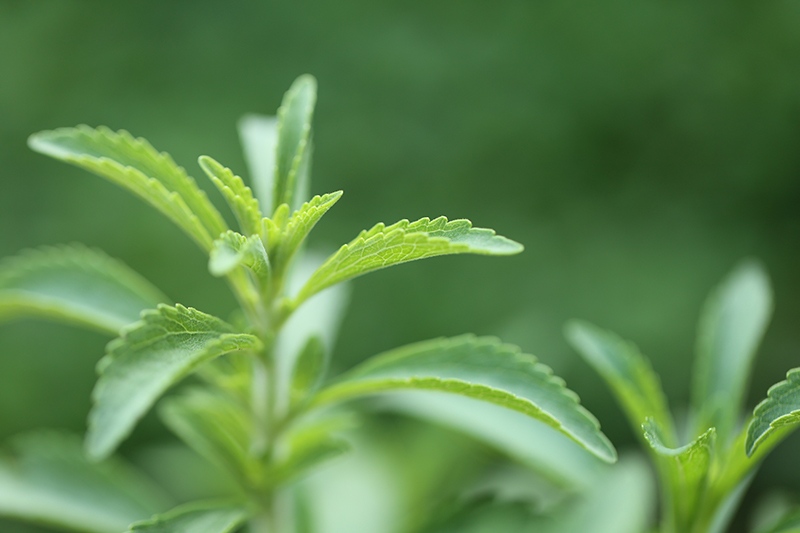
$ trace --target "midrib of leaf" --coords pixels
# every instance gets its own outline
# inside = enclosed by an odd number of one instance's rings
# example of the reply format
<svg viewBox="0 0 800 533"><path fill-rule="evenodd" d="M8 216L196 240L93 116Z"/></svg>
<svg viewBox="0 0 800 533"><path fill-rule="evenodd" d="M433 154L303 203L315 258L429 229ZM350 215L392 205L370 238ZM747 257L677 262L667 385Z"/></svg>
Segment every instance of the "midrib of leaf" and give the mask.
<svg viewBox="0 0 800 533"><path fill-rule="evenodd" d="M787 373L787 379L774 385L768 390L767 398L758 404L754 410L753 417L747 427L746 433L745 450L748 456L752 456L755 451L771 436L779 429L792 430L800 423L800 368L794 368Z"/></svg>

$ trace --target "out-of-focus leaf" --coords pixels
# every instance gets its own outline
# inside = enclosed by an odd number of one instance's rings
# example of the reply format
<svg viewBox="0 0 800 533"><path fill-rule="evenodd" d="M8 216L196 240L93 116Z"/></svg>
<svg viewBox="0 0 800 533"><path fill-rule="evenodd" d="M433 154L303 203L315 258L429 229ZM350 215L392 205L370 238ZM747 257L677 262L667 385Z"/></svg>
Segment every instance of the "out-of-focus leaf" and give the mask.
<svg viewBox="0 0 800 533"><path fill-rule="evenodd" d="M171 386L185 377L203 363L228 352L258 348L261 342L253 335L236 333L231 326L217 318L180 305L173 307L162 305L142 314L142 320L123 329L121 337L109 343L106 356L97 364L100 377L93 393L94 405L90 413L86 445L89 455L98 459L106 457L132 430L136 423L162 394Z"/></svg>
<svg viewBox="0 0 800 533"><path fill-rule="evenodd" d="M745 447L747 455L751 456L757 448L771 436L779 432L773 439L772 447L776 444L800 423L800 368L794 368L787 373L787 379L772 386L769 390L766 398L756 406L752 419L747 428Z"/></svg>
<svg viewBox="0 0 800 533"><path fill-rule="evenodd" d="M287 204L295 211L305 200L301 192L307 185L311 154L311 126L316 97L317 84L313 76L304 75L297 78L285 95L278 113L275 180L273 186L273 213L280 204Z"/></svg>
<svg viewBox="0 0 800 533"><path fill-rule="evenodd" d="M0 457L0 515L13 518L81 532L108 533L124 530L130 523L147 517L169 505L161 491L124 463L115 459L96 464L85 460L79 439L55 433L46 432L19 436L11 441L12 455Z"/></svg>
<svg viewBox="0 0 800 533"><path fill-rule="evenodd" d="M721 446L728 445L743 407L748 379L754 356L771 317L772 309L772 292L768 276L762 265L755 261L746 261L741 264L716 288L707 301L699 325L696 366L694 376L692 399L693 412L696 417L694 431L698 434L710 427L716 427Z"/></svg>
<svg viewBox="0 0 800 533"><path fill-rule="evenodd" d="M800 510L794 510L783 518L776 524L772 527L762 532L763 533L800 533Z"/></svg>
<svg viewBox="0 0 800 533"><path fill-rule="evenodd" d="M537 362L535 357L521 353L517 347L502 344L495 338L479 338L467 335L450 339L437 339L410 345L375 356L344 375L315 396L311 403L318 406L376 393L409 389L431 390L457 394L489 402L518 411L543 422L563 433L606 462L615 462L617 453L606 437L600 432L597 420L579 404L577 395L565 387L564 381L553 375L550 368Z"/></svg>
<svg viewBox="0 0 800 533"><path fill-rule="evenodd" d="M277 129L277 117L253 115L246 115L239 122L239 132L249 170L254 191L263 209L271 210L269 216L274 211L273 202L273 193L276 158L276 147L278 138Z"/></svg>
<svg viewBox="0 0 800 533"><path fill-rule="evenodd" d="M296 361L292 376L290 389L291 399L291 403L296 404L315 392L323 380L326 368L325 348L320 338L316 336L312 336L307 342Z"/></svg>
<svg viewBox="0 0 800 533"><path fill-rule="evenodd" d="M626 341L611 332L582 321L570 321L566 327L566 336L569 342L606 381L627 415L636 435L641 433L640 428L647 418L652 418L662 430L662 437L669 447L677 445L672 417L658 377L647 360L632 342Z"/></svg>
<svg viewBox="0 0 800 533"><path fill-rule="evenodd" d="M201 156L198 161L204 171L220 191L235 215L243 232L248 236L260 234L262 216L258 200L254 197L250 188L246 186L241 178L235 175L229 168L225 167L210 157L206 156Z"/></svg>
<svg viewBox="0 0 800 533"><path fill-rule="evenodd" d="M674 531L687 531L701 507L703 493L706 487L714 448L715 428L711 428L690 443L679 448L670 448L664 445L659 434L659 429L653 420L648 420L643 427L645 436L656 456L656 460L660 475L667 478L670 492L669 501L671 507L668 519L672 521Z"/></svg>
<svg viewBox="0 0 800 533"><path fill-rule="evenodd" d="M203 248L209 251L213 239L228 229L222 217L204 193L186 173L182 167L177 166L168 154L157 152L146 140L132 137L129 133L123 130L116 132L104 127L95 129L82 125L75 128L65 128L37 133L31 136L28 143L33 150L80 167L106 178L132 192L159 210L179 226Z"/></svg>
<svg viewBox="0 0 800 533"><path fill-rule="evenodd" d="M237 530L252 515L251 511L244 506L227 503L209 502L195 502L178 507L166 513L155 516L149 520L138 522L130 526L129 532L156 533L231 533Z"/></svg>
<svg viewBox="0 0 800 533"><path fill-rule="evenodd" d="M83 325L116 335L122 327L138 320L141 311L169 301L162 293L143 278L122 263L109 257L101 252L77 245L31 249L17 256L5 259L0 267L0 321L23 316L41 317Z"/></svg>
<svg viewBox="0 0 800 533"><path fill-rule="evenodd" d="M362 231L352 242L344 245L315 272L295 300L295 306L313 294L337 283L386 267L418 259L443 255L466 253L485 255L511 255L523 251L522 245L504 237L496 235L492 229L473 228L470 221L464 219L449 221L444 216L433 220L424 218L412 223L405 219L388 227L381 223L368 230Z"/></svg>

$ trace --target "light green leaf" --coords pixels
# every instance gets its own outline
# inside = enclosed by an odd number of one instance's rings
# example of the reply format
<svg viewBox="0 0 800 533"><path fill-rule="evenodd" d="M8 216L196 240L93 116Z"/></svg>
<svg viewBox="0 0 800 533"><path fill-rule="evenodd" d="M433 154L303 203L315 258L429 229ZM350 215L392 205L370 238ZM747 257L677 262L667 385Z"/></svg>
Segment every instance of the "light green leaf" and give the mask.
<svg viewBox="0 0 800 533"><path fill-rule="evenodd" d="M180 395L165 399L159 406L159 414L166 425L187 444L201 455L225 469L234 477L238 479L244 488L251 488L258 485L263 475L262 463L249 451L254 429L250 415L241 405L222 394L199 388L193 388Z"/></svg>
<svg viewBox="0 0 800 533"><path fill-rule="evenodd" d="M285 95L281 106L278 111L276 158L276 168L273 192L273 211L283 203L289 204L295 211L305 199L299 192L305 187L308 177L311 155L311 126L316 97L316 81L311 75L304 75L297 78Z"/></svg>
<svg viewBox="0 0 800 533"><path fill-rule="evenodd" d="M276 240L278 244L274 251L276 270L285 271L294 256L307 236L322 217L339 199L342 195L342 190L322 196L316 196L310 201L305 203L291 215L285 228Z"/></svg>
<svg viewBox="0 0 800 533"><path fill-rule="evenodd" d="M752 455L756 449L772 435L777 433L781 436L772 445L776 444L800 423L800 368L794 368L787 373L787 380L779 382L770 388L765 399L756 406L753 417L747 428L746 434L745 449L748 457Z"/></svg>
<svg viewBox="0 0 800 533"><path fill-rule="evenodd" d="M746 390L753 359L772 314L772 293L768 276L762 265L754 261L746 261L737 266L734 270L711 295L707 301L699 325L696 366L694 374L692 405L695 416L695 431L699 433L709 427L716 427L721 445L728 445L744 404Z"/></svg>
<svg viewBox="0 0 800 533"><path fill-rule="evenodd" d="M261 238L258 234L247 237L230 230L215 241L209 255L209 271L215 276L220 277L228 274L239 266L244 266L253 271L259 279L265 280L269 277L270 263Z"/></svg>
<svg viewBox="0 0 800 533"><path fill-rule="evenodd" d="M375 393L408 389L432 390L452 393L486 401L518 411L547 424L571 438L605 462L616 461L616 452L606 437L600 432L597 420L579 404L577 395L566 388L563 380L553 375L550 368L537 362L535 357L522 353L514 346L502 344L495 338L479 338L467 335L450 339L436 339L399 348L374 357L352 370L318 393L312 401L312 405L323 405Z"/></svg>
<svg viewBox="0 0 800 533"><path fill-rule="evenodd" d="M635 433L641 434L640 429L647 418L652 418L662 430L662 437L668 446L677 446L677 440L672 419L660 381L649 362L632 342L626 341L611 332L582 321L570 321L566 326L565 331L567 339L573 347L605 380L616 396L631 423Z"/></svg>
<svg viewBox="0 0 800 533"><path fill-rule="evenodd" d="M234 175L232 171L208 156L201 156L198 161L204 171L220 191L235 215L243 232L248 236L260 234L263 216L261 213L258 200L254 198L251 189L247 187L239 176Z"/></svg>
<svg viewBox="0 0 800 533"><path fill-rule="evenodd" d="M131 432L136 423L165 391L204 363L225 353L242 350L259 349L260 341L252 335L236 333L231 326L217 318L180 305L173 307L160 305L157 310L144 311L141 321L124 328L120 337L109 343L106 356L98 364L99 379L93 392L94 405L90 413L86 445L88 453L95 459L105 458Z"/></svg>
<svg viewBox="0 0 800 533"><path fill-rule="evenodd" d="M297 358L293 371L290 388L291 402L293 405L299 403L317 390L323 379L327 368L327 361L325 355L325 347L321 339L317 336L311 336Z"/></svg>
<svg viewBox="0 0 800 533"><path fill-rule="evenodd" d="M668 520L672 520L673 527L669 530L678 531L688 531L697 514L701 509L702 495L706 487L713 453L716 434L715 428L711 428L690 443L679 448L672 448L664 445L659 434L659 429L653 420L647 420L643 426L645 436L656 456L656 461L660 475L668 481L669 490L668 499L670 508Z"/></svg>
<svg viewBox="0 0 800 533"><path fill-rule="evenodd" d="M168 154L157 152L146 140L132 137L129 133L123 130L116 133L105 127L95 129L82 125L75 128L65 128L37 133L30 137L28 143L33 150L80 167L106 178L132 192L159 210L179 226L205 250L210 249L213 238L228 229L222 217L204 193L181 167L177 166Z"/></svg>
<svg viewBox="0 0 800 533"><path fill-rule="evenodd" d="M156 515L152 519L132 524L127 532L158 533L230 533L235 531L246 522L252 513L247 507L228 503L208 502L196 502L181 506L161 515Z"/></svg>
<svg viewBox="0 0 800 533"><path fill-rule="evenodd" d="M299 478L322 463L345 453L351 448L346 441L331 437L308 442L294 448L289 456L282 461L275 463L269 475L269 481L271 485L277 486L285 483L290 480Z"/></svg>
<svg viewBox="0 0 800 533"><path fill-rule="evenodd" d="M295 299L295 306L310 296L330 286L366 273L390 266L418 259L443 255L465 253L485 255L509 255L521 252L524 246L497 234L491 229L473 228L470 221L463 219L448 222L447 218L440 217L433 220L424 218L412 223L405 219L388 227L381 223L367 231L363 231L349 244L344 245L315 272Z"/></svg>
<svg viewBox="0 0 800 533"><path fill-rule="evenodd" d="M0 516L12 518L81 532L106 533L123 530L132 522L151 515L169 504L160 491L126 464L115 459L98 464L89 463L84 457L79 439L52 432L42 432L15 437L11 442L12 454L8 456L0 455Z"/></svg>
<svg viewBox="0 0 800 533"><path fill-rule="evenodd" d="M170 300L143 278L122 263L113 259L101 252L77 245L29 249L14 257L5 259L0 266L0 321L24 316L41 317L83 325L116 335L121 327L138 320L141 311Z"/></svg>
<svg viewBox="0 0 800 533"><path fill-rule="evenodd" d="M239 122L239 132L254 191L261 205L266 209L274 209L272 196L274 185L274 179L276 162L277 128L277 117L270 116L246 115Z"/></svg>

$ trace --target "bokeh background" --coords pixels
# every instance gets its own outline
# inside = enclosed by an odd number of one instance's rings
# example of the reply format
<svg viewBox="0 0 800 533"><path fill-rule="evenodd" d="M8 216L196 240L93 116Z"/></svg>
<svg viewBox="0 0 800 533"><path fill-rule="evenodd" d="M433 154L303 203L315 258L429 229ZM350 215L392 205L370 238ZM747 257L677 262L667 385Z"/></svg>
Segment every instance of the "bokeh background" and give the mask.
<svg viewBox="0 0 800 533"><path fill-rule="evenodd" d="M312 246L332 249L374 223L431 216L465 217L525 244L526 252L513 258L449 257L388 270L357 280L335 354L338 370L396 345L437 336L471 332L501 336L553 366L598 417L617 448L633 446L633 436L599 378L567 346L560 331L566 318L583 317L635 340L652 359L676 412L687 405L696 323L705 294L743 257L756 256L766 264L775 288L775 314L752 375L751 406L800 359L800 6L797 2L607 0L603 3L510 1L481 2L363 1L226 2L182 1L102 2L1 0L0 9L0 257L43 244L80 241L119 257L178 301L225 317L235 306L223 283L208 274L202 253L160 215L121 190L89 174L35 154L26 148L26 136L38 130L83 123L127 129L169 152L222 204L196 164L197 155L208 154L246 176L235 123L246 112L273 114L293 78L308 71L319 80L312 193L343 189L346 194L312 234ZM83 431L96 364L107 338L37 321L0 325L0 438L41 426ZM755 480L748 503L773 490L800 494L799 438L795 435L774 453ZM157 422L148 421L129 445L167 437Z"/></svg>

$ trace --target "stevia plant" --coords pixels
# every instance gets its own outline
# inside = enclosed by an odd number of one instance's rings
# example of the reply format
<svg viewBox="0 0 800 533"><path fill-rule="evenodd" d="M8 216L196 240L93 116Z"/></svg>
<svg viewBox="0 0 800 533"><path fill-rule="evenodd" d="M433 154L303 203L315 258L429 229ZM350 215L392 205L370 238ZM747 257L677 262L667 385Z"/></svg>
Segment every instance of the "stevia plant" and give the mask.
<svg viewBox="0 0 800 533"><path fill-rule="evenodd" d="M708 298L699 322L691 403L686 431L681 431L672 416L658 378L648 361L632 343L586 322L574 321L566 326L566 335L571 344L606 381L653 461L660 480L662 533L719 533L727 528L757 468L766 455L800 424L800 367L788 371L786 380L773 385L746 421L743 412L749 378L754 358L772 313L772 291L767 273L760 263L750 260L740 264ZM764 533L786 533L799 530L796 510Z"/></svg>
<svg viewBox="0 0 800 533"><path fill-rule="evenodd" d="M247 526L253 533L310 531L302 511L314 505L293 505L293 484L326 460L348 451L340 432L350 421L339 406L349 400L398 390L438 391L503 408L535 423L544 422L608 463L617 456L596 422L559 378L533 357L495 339L466 336L417 343L380 354L332 380L327 377L332 325L339 320L342 282L379 269L422 258L465 253L500 256L519 253L523 246L464 220L428 219L374 225L315 266L303 247L309 232L342 195L342 191L307 198L312 150L311 124L316 95L315 79L303 75L286 94L276 119L251 118L243 123L242 136L251 167L253 190L229 169L208 156L199 157L199 165L221 193L239 224L233 231L193 179L166 154L126 132L81 126L37 133L28 140L31 149L105 177L149 203L182 229L209 256L209 273L226 280L242 311L231 322L173 302L128 267L96 250L74 245L37 249L6 260L0 271L0 318L31 316L70 322L116 336L97 366L98 374L83 452L72 437L50 433L25 435L13 440L0 462L0 515L78 531L96 532L131 531L225 533ZM163 423L198 454L227 471L236 483L226 500L191 502L165 512L159 490L113 453L155 403ZM190 375L194 377L174 395L165 393Z"/></svg>

